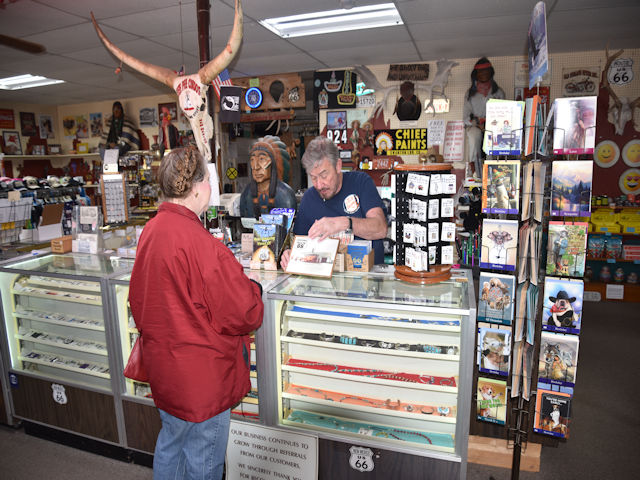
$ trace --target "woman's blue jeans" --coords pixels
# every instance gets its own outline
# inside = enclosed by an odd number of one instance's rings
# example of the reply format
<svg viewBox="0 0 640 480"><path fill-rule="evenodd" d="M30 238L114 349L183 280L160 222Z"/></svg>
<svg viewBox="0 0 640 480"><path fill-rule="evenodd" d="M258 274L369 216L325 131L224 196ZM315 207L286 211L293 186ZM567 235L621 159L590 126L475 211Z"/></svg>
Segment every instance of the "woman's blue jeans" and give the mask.
<svg viewBox="0 0 640 480"><path fill-rule="evenodd" d="M197 423L189 422L173 416L164 411L158 410L163 424L156 443L153 465L153 480L218 480L222 478L230 423L230 410L225 411L205 421Z"/></svg>

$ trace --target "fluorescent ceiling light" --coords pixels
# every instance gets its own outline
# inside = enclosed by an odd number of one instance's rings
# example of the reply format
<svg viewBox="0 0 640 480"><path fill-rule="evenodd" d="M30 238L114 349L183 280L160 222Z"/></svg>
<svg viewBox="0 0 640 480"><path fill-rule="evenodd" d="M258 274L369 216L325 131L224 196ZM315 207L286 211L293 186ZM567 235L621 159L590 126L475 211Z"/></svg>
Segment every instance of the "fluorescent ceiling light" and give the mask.
<svg viewBox="0 0 640 480"><path fill-rule="evenodd" d="M0 89L9 90L16 90L43 86L61 83L65 82L62 80L51 79L41 76L34 76L29 74L22 75L0 79Z"/></svg>
<svg viewBox="0 0 640 480"><path fill-rule="evenodd" d="M398 25L402 25L403 21L393 3L382 4L335 10L260 20L259 23L281 37L288 38L310 35L315 35L335 32L356 30Z"/></svg>

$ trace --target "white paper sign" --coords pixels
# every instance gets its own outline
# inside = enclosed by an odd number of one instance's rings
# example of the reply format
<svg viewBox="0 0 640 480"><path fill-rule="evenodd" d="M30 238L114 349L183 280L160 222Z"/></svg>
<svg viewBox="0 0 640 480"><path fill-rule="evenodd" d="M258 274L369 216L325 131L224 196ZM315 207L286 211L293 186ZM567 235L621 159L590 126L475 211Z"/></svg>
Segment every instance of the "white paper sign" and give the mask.
<svg viewBox="0 0 640 480"><path fill-rule="evenodd" d="M443 151L444 161L448 163L454 163L454 168L460 167L455 163L462 163L464 160L464 143L465 139L464 128L464 124L462 120L457 121L448 121L446 127Z"/></svg>
<svg viewBox="0 0 640 480"><path fill-rule="evenodd" d="M226 462L226 478L237 480L269 480L278 478L296 480L318 479L318 436L288 432L268 427L231 420Z"/></svg>
<svg viewBox="0 0 640 480"><path fill-rule="evenodd" d="M108 149L104 151L103 168L103 173L118 173L118 165L119 149Z"/></svg>
<svg viewBox="0 0 640 480"><path fill-rule="evenodd" d="M220 206L220 196L219 183L217 171L215 163L208 163L207 167L209 171L209 181L211 188L211 194L209 202L209 206Z"/></svg>
<svg viewBox="0 0 640 480"><path fill-rule="evenodd" d="M624 285L606 284L606 299L623 300L624 298Z"/></svg>
<svg viewBox="0 0 640 480"><path fill-rule="evenodd" d="M445 120L441 119L434 119L428 121L427 135L428 137L427 144L429 148L435 145L443 145L445 136Z"/></svg>

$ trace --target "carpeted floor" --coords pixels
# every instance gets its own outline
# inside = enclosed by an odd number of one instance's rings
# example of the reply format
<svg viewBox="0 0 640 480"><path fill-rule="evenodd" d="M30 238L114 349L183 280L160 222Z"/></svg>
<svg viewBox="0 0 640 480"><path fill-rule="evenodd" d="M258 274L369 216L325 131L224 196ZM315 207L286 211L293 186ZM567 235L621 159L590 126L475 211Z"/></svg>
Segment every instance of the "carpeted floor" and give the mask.
<svg viewBox="0 0 640 480"><path fill-rule="evenodd" d="M540 473L520 472L519 478L523 480L600 480L637 478L640 467L639 442L640 422L640 409L636 408L640 394L637 369L640 364L640 304L602 302L585 304L579 351L577 382L572 408L571 438L557 448L543 447ZM0 426L0 479L5 480L73 480L152 479L152 472L150 468L104 457L25 434L23 430ZM512 478L510 470L469 464L466 475L469 480L507 480Z"/></svg>

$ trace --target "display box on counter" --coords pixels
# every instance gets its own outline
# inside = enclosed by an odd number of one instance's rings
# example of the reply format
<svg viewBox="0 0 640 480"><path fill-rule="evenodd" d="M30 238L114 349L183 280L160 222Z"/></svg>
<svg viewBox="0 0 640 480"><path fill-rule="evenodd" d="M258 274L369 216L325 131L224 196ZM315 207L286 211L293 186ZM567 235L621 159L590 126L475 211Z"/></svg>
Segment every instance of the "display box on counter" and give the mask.
<svg viewBox="0 0 640 480"><path fill-rule="evenodd" d="M62 236L51 240L51 251L54 253L66 253L72 251L72 238L71 234L66 236Z"/></svg>

